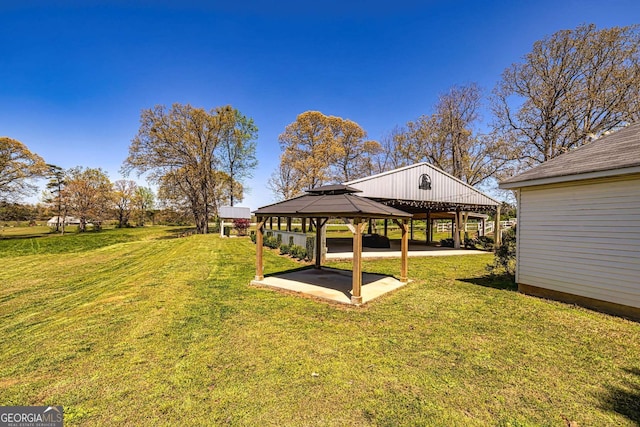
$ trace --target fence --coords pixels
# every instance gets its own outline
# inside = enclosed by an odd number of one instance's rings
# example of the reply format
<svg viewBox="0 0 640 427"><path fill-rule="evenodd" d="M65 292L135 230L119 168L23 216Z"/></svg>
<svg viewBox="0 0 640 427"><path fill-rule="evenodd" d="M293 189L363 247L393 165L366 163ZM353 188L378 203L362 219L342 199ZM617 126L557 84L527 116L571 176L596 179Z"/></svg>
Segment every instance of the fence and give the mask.
<svg viewBox="0 0 640 427"><path fill-rule="evenodd" d="M316 236L299 232L291 232L274 229L265 229L265 236L272 236L279 240L282 244L291 245L291 244L299 246L306 249L308 256L311 260L315 260L316 250ZM323 253L326 253L326 236L323 232L321 241Z"/></svg>
<svg viewBox="0 0 640 427"><path fill-rule="evenodd" d="M452 225L452 221L440 221L435 224L434 230L441 233L444 232L451 232ZM481 230L482 222L467 222L465 225L465 231L477 231ZM512 220L500 221L500 225L501 231L512 227L517 223L517 219L510 219ZM483 235L486 235L488 233L493 233L495 228L495 223L492 221L484 221L484 231Z"/></svg>

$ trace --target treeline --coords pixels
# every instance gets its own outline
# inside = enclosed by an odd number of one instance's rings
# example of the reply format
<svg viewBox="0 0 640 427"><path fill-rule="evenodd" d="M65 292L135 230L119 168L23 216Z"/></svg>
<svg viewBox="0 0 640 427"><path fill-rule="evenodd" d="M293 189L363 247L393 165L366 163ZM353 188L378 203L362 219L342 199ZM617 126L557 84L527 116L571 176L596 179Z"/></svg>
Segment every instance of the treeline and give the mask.
<svg viewBox="0 0 640 427"><path fill-rule="evenodd" d="M185 224L189 219L184 214L169 207L157 205L156 197L150 188L142 186L131 180L119 180L112 183L104 171L99 169L77 167L66 170L53 165L46 165L48 172L43 173L50 178L41 196L42 203L28 204L4 201L0 201L0 221L9 222L26 222L31 224L57 217L54 227L56 231L64 231L65 224L72 216L79 221L78 230L84 231L89 223L97 230L107 221L114 222L118 227L143 226L147 223L162 224Z"/></svg>
<svg viewBox="0 0 640 427"><path fill-rule="evenodd" d="M28 203L6 202L0 202L0 226L7 226L16 224L27 225L42 225L57 214L53 208L43 203L30 204ZM145 212L144 223L155 225L187 225L192 224L192 220L188 214L170 209L167 208L163 209L151 209ZM114 209L103 223L118 225L117 215ZM57 225L58 231L62 230L62 222ZM128 225L142 225L139 223L133 222Z"/></svg>
<svg viewBox="0 0 640 427"><path fill-rule="evenodd" d="M154 194L150 188L137 185L135 181L123 179L112 182L102 168L85 168L80 166L68 169L46 163L40 156L29 151L23 143L9 138L0 138L0 200L17 199L36 190L30 182L32 178L47 178L48 182L42 198L45 207L61 219L72 215L80 221L79 230L84 231L88 222L98 229L107 220L116 219L119 227L144 224L150 218L149 214L160 212L172 218L170 222L181 222L187 214L199 233L207 233L209 220L216 215L219 206L242 201L244 192L243 180L251 175L257 164L255 156L257 129L252 120L230 106L219 107L209 111L187 105L174 104L171 108L157 106L142 112L140 129L133 139L121 172L126 178L130 172L147 173L147 179L158 185L158 195ZM56 229L64 230L64 220L56 224Z"/></svg>

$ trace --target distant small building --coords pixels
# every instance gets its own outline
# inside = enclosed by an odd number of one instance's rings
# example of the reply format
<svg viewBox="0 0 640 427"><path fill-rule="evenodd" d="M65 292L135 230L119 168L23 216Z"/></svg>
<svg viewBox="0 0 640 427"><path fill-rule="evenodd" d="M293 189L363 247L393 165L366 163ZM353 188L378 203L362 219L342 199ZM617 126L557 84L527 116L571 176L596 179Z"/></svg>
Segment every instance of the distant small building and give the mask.
<svg viewBox="0 0 640 427"><path fill-rule="evenodd" d="M225 206L219 207L219 217L223 219L251 219L251 211L249 207Z"/></svg>
<svg viewBox="0 0 640 427"><path fill-rule="evenodd" d="M500 183L500 188L517 190L518 208L516 281L520 291L529 294L561 300L640 320L640 123L636 123L555 158L523 173Z"/></svg>
<svg viewBox="0 0 640 427"><path fill-rule="evenodd" d="M81 220L77 218L72 216L68 216L62 217L55 216L53 217L47 221L47 225L50 227L56 227L57 224L68 226L69 225L79 225ZM60 218L60 220L57 219Z"/></svg>
<svg viewBox="0 0 640 427"><path fill-rule="evenodd" d="M244 219L251 220L251 212L250 208L246 207L228 206L223 206L219 208L218 215L220 219L220 237L228 236L230 229L230 225L227 226L225 234L225 220L232 221L236 219Z"/></svg>

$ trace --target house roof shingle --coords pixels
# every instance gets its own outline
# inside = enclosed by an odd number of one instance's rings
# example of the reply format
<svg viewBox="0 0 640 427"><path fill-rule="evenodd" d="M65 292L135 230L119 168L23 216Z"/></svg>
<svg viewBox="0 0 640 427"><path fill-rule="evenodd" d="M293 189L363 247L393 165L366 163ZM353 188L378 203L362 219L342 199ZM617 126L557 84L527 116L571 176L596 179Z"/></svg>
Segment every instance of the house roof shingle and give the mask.
<svg viewBox="0 0 640 427"><path fill-rule="evenodd" d="M626 171L633 173L635 169L629 168L640 168L640 123L635 123L613 133L604 136L599 139L550 160L523 173L503 181L499 184L501 188L516 188L527 185L532 185L543 180L555 179L555 182L569 181L583 178L583 174L601 172L601 176L620 175ZM606 171L612 172L608 175Z"/></svg>

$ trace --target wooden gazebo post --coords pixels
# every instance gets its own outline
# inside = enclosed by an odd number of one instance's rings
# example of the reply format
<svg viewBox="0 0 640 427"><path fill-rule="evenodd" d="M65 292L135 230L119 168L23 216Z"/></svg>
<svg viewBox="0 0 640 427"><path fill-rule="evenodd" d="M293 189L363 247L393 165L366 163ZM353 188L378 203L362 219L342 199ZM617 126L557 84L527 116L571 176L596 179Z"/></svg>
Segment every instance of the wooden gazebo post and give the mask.
<svg viewBox="0 0 640 427"><path fill-rule="evenodd" d="M408 231L408 220L403 218L402 225L402 230L401 253L401 268L400 281L404 283L408 282L408 248L409 244Z"/></svg>
<svg viewBox="0 0 640 427"><path fill-rule="evenodd" d="M257 217L256 219L257 223L256 228L256 271L255 280L260 281L264 279L263 270L263 230L266 220L264 217Z"/></svg>
<svg viewBox="0 0 640 427"><path fill-rule="evenodd" d="M315 256L315 265L314 265L316 269L320 269L323 261L324 261L323 247L322 242L322 234L324 225L328 222L328 218L316 218L315 223L316 221L316 233Z"/></svg>
<svg viewBox="0 0 640 427"><path fill-rule="evenodd" d="M394 222L398 225L402 232L401 245L401 263L400 282L407 283L408 281L408 257L409 235L409 227L407 219L400 220L394 219Z"/></svg>
<svg viewBox="0 0 640 427"><path fill-rule="evenodd" d="M362 285L362 235L363 227L367 224L361 222L362 218L354 218L354 225L353 248L353 261L351 303L355 305L361 305L362 303L361 289Z"/></svg>

